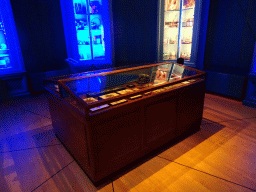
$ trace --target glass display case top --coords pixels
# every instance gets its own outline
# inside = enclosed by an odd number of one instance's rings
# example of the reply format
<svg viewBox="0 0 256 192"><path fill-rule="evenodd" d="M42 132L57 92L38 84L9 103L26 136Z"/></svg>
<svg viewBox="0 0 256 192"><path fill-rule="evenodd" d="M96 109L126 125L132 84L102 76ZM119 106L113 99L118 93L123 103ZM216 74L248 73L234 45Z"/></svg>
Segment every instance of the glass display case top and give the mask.
<svg viewBox="0 0 256 192"><path fill-rule="evenodd" d="M187 86L187 84L193 84L202 81L206 73L183 65L172 63L158 63L156 64L136 66L130 66L119 68L106 69L95 71L50 78L45 80L45 87L50 91L77 109L84 114L88 111L93 113L111 106L120 105L124 103L129 103L139 99L143 99L163 93L164 94L170 91Z"/></svg>
<svg viewBox="0 0 256 192"><path fill-rule="evenodd" d="M149 66L145 66L133 68L123 69L114 69L88 73L77 74L66 77L62 81L68 88L82 99L88 103L109 98L118 96L123 95L144 89L155 87L164 84L187 77L196 75L199 71L176 64L170 63L168 64L164 64Z"/></svg>

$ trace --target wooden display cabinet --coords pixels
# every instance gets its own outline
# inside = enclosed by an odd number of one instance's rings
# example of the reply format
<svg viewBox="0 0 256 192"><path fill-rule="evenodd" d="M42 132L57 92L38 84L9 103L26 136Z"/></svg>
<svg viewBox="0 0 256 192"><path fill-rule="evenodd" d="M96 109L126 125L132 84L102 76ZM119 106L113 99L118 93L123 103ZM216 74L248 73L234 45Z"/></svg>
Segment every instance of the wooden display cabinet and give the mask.
<svg viewBox="0 0 256 192"><path fill-rule="evenodd" d="M89 72L48 79L45 80L45 87L48 92L49 104L53 127L56 135L77 162L93 182L97 184L104 180L107 176L111 175L126 166L166 143L171 141L180 136L197 131L200 127L202 118L205 90L205 72L200 71L187 67L172 63L159 63L150 65Z"/></svg>

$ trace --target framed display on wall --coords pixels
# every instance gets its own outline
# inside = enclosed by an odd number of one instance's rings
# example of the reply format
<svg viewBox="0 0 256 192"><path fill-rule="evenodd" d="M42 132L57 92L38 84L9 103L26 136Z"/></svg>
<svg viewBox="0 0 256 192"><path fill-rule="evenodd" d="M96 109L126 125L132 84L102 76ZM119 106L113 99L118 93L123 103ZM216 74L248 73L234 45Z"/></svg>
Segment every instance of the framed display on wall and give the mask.
<svg viewBox="0 0 256 192"><path fill-rule="evenodd" d="M65 32L66 42L68 57L76 60L75 65L85 66L98 65L112 64L112 58L113 56L111 48L113 45L111 34L111 1L103 0L83 0L61 0L61 5L63 21L63 24Z"/></svg>
<svg viewBox="0 0 256 192"><path fill-rule="evenodd" d="M24 70L23 58L22 57L18 38L15 24L12 12L12 9L9 0L3 0L2 2L1 0L0 13L0 73L1 75L13 73Z"/></svg>

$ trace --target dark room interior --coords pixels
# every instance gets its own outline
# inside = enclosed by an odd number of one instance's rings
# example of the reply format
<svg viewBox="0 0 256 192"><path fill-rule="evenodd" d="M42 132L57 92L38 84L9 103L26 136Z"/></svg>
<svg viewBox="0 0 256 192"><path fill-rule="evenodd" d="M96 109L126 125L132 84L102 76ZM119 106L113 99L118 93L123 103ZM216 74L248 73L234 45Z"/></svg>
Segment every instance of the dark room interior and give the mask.
<svg viewBox="0 0 256 192"><path fill-rule="evenodd" d="M218 0L38 0L3 0L0 11L0 168L0 191L166 191L256 191L256 162L256 28L256 2L252 0L222 1ZM182 57L182 47L186 46L181 35L183 28L190 26L182 20L186 12L184 6L194 1L192 37L193 41L190 57L183 57L184 64L177 64L177 59ZM169 29L178 31L177 41L173 43L165 34ZM78 32L86 29L90 45L79 40ZM175 56L165 53L166 47L176 43L178 48ZM167 15L179 11L179 25L171 20L167 22ZM91 53L81 56L82 46L91 48L83 48ZM99 14L100 25L96 26L94 17ZM167 7L178 3L178 8ZM105 56L100 55L103 49Z"/></svg>

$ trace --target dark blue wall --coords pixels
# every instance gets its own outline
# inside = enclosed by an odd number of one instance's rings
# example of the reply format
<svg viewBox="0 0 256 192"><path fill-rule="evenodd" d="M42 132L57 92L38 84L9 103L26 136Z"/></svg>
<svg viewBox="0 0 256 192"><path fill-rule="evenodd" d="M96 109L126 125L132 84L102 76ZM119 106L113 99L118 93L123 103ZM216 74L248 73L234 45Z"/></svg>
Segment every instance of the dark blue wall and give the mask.
<svg viewBox="0 0 256 192"><path fill-rule="evenodd" d="M67 53L64 34L60 4L60 0L21 0L23 1L10 0L12 7L17 30L25 65L27 72L42 72L66 68L64 61L67 57ZM157 55L157 0L112 0L113 18L114 45L115 59L115 66L127 65L141 63L152 63L156 61Z"/></svg>
<svg viewBox="0 0 256 192"><path fill-rule="evenodd" d="M246 90L248 76L251 68L252 59L256 37L256 0L235 0L231 1L215 0L211 0L209 12L208 25L204 59L204 69L207 73L206 90L215 93L234 98L239 100L243 100L245 96L245 88Z"/></svg>
<svg viewBox="0 0 256 192"><path fill-rule="evenodd" d="M113 17L114 29L114 46L116 66L120 66L125 65L143 63L154 63L157 59L157 16L158 0L112 0Z"/></svg>
<svg viewBox="0 0 256 192"><path fill-rule="evenodd" d="M255 40L255 35L256 19L256 4L254 0L237 0L231 1L215 0L211 0L210 5L206 44L205 51L204 70L218 71L226 73L247 75L249 73ZM61 69L65 67L64 61L67 57L64 33L60 5L59 0L25 0L21 1L11 0L13 11L25 65L28 72L36 72L49 71L57 69ZM114 41L115 62L115 66L118 66L141 63L154 63L157 59L157 22L158 0L112 0Z"/></svg>
<svg viewBox="0 0 256 192"><path fill-rule="evenodd" d="M230 1L216 0L211 0L210 5L207 36L205 52L204 69L219 72L230 74L244 75L244 76L248 75L250 68L255 43L256 25L256 4L255 0L234 0Z"/></svg>
<svg viewBox="0 0 256 192"><path fill-rule="evenodd" d="M14 0L10 0L13 11L14 18L16 26L20 44L25 66L27 72L40 72L56 70L65 68L65 64L64 61L67 57L65 40L62 19L61 13L60 4L59 0L24 0L20 1Z"/></svg>

